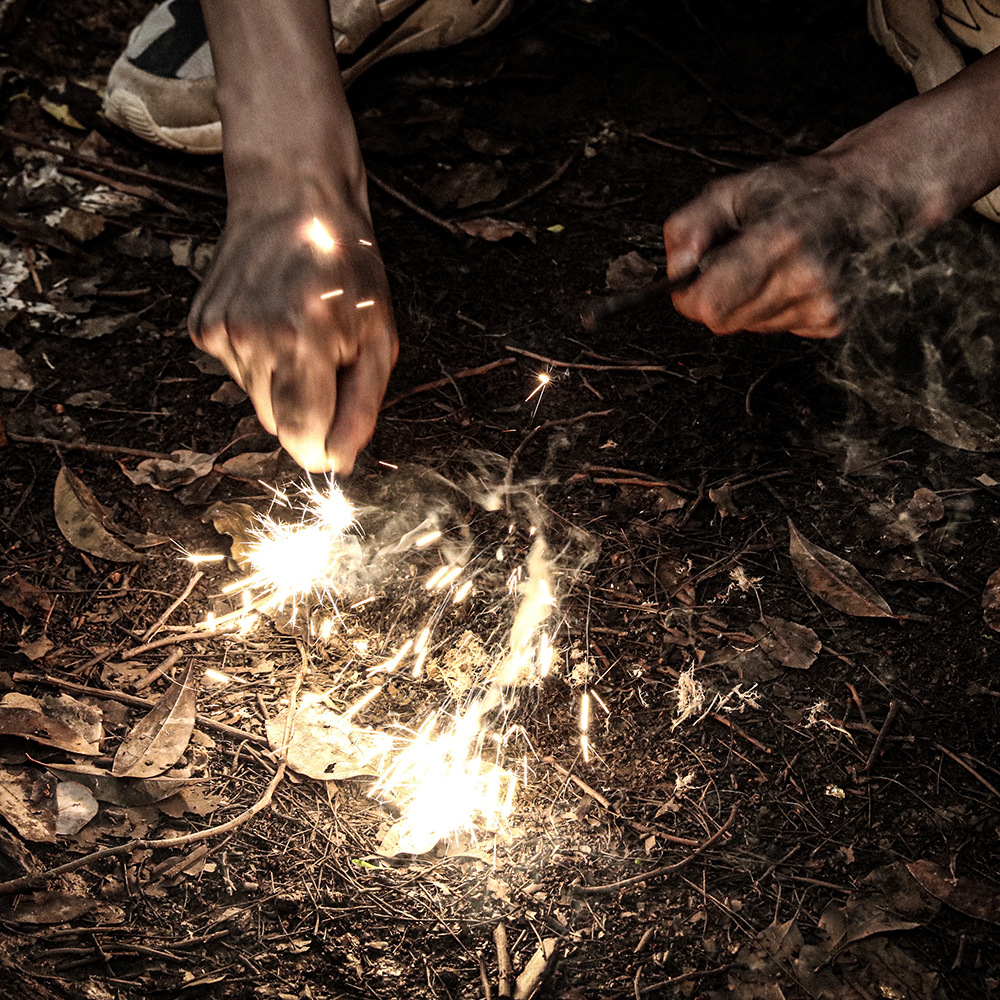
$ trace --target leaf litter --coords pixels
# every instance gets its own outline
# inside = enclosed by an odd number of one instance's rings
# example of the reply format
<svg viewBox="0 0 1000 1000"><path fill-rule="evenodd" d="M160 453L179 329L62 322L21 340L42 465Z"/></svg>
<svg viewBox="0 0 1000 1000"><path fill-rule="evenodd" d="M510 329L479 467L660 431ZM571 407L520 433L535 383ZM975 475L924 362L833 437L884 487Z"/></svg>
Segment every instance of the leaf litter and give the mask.
<svg viewBox="0 0 1000 1000"><path fill-rule="evenodd" d="M838 610L850 615L866 617L896 617L887 603L852 564L831 552L816 545L804 538L789 518L789 556L803 586Z"/></svg>

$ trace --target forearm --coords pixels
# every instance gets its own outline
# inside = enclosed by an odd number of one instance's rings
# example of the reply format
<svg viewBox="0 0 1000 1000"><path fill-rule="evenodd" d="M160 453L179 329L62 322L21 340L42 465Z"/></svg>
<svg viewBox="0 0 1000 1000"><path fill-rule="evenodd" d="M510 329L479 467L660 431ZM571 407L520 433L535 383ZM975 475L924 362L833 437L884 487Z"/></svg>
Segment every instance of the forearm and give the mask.
<svg viewBox="0 0 1000 1000"><path fill-rule="evenodd" d="M356 134L337 66L327 0L201 0L216 70L219 106L223 125L224 156L231 207L278 197L283 190L315 185L327 200L365 203L364 171Z"/></svg>
<svg viewBox="0 0 1000 1000"><path fill-rule="evenodd" d="M983 57L943 85L898 105L871 122L847 134L818 155L829 159L830 163L895 198L905 220L919 228L933 228L1000 184L1000 50Z"/></svg>

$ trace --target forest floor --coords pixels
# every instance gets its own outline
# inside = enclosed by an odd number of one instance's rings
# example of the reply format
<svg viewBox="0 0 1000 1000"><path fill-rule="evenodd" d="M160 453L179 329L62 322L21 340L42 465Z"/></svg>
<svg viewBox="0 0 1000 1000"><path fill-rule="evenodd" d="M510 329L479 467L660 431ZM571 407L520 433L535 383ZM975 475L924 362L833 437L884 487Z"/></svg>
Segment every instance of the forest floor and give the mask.
<svg viewBox="0 0 1000 1000"><path fill-rule="evenodd" d="M186 312L225 220L222 164L149 147L102 119L98 91L144 4L46 0L10 26L3 42L0 217L0 687L0 995L10 997L417 998L702 998L706 1000L984 1000L1000 991L1000 680L997 675L1000 595L1000 408L995 389L997 229L971 213L858 273L854 330L832 343L783 336L716 338L660 304L583 331L581 300L664 268L661 221L714 177L822 146L911 94L912 84L868 38L862 2L663 4L570 0L526 1L495 33L450 51L386 62L362 77L349 93L371 178L372 210L394 297L402 350L375 438L343 488L359 513L351 581L334 581L340 609L326 635L316 615L262 617L250 633L198 627L241 574L231 560L191 566L184 553L227 555L249 509L264 513L297 473L260 428L244 395L186 336ZM516 606L547 571L556 599L545 625L556 654L549 677L509 696L489 761L518 775L510 817L410 851L389 850L400 815L365 775L341 778L354 750L284 757L291 704L325 725L377 684L350 734L413 731L470 696L506 645ZM431 622L434 633L420 671L372 669ZM423 582L458 553L472 590L457 604ZM402 532L437 525L442 543L393 549ZM531 557L545 536L548 570Z"/></svg>

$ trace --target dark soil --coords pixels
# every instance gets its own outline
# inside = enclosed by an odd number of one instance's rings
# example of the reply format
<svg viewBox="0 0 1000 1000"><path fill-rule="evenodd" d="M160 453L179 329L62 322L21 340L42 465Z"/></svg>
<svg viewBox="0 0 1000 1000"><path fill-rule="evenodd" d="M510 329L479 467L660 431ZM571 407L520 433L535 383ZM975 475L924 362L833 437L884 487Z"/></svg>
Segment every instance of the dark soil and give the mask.
<svg viewBox="0 0 1000 1000"><path fill-rule="evenodd" d="M713 5L533 0L492 35L447 52L380 65L349 93L370 172L376 228L392 285L402 349L377 433L345 491L390 507L415 468L499 488L506 472L539 499L554 547L582 531L596 560L565 584L558 641L565 663L520 716L530 741L530 780L516 807L514 840L492 854L381 859L375 852L382 815L358 778L329 785L287 774L260 815L180 852L137 847L0 898L2 997L497 997L502 923L516 976L546 938L557 942L537 996L558 998L989 998L1000 988L1000 779L997 633L984 620L980 595L1000 561L998 469L988 416L1000 417L993 375L997 233L972 213L871 268L850 291L859 319L848 339L816 345L787 336L715 338L660 305L584 334L577 313L582 295L604 290L608 265L631 252L662 268L661 220L718 175L820 147L910 94L912 84L866 36L864 3L721 0ZM264 452L276 446L255 428L250 403L211 399L226 379L189 344L184 323L203 257L174 261L177 240L210 246L224 223L222 163L154 150L102 120L96 91L145 4L50 0L32 7L7 37L1 71L4 264L31 259L33 270L2 304L0 345L20 355L35 388L0 390L6 445L0 449L0 681L39 698L52 690L19 674L155 698L164 683L135 688L167 651L144 653L135 672L110 669L182 592L192 571L169 543L141 563L117 564L78 551L57 529L51 496L64 461L124 526L165 536L189 550L224 552L226 541L201 516L218 499L267 504L257 481L214 472L178 490L154 490L125 478L146 452ZM185 649L186 662L222 670L242 682L224 690L203 685L198 712L256 736L248 742L212 729L186 758L216 810L172 816L107 807L78 835L34 843L0 822L0 878L39 873L98 849L220 825L259 801L275 770L262 725L293 685L302 659L294 639L267 625L248 639L205 639ZM790 520L806 540L852 563L893 609L890 618L837 610L817 595L817 565L797 573L789 555ZM81 243L51 215L109 183L138 186L138 201L97 208L105 228ZM823 648L807 669L791 669L764 639L762 616L812 629ZM336 644L316 649L306 689L325 690L344 669L354 680L330 696L344 705L366 689L363 670ZM449 222L496 216L534 230L494 242L454 235L385 192L384 183ZM507 518L452 497L454 512L490 553L505 539ZM730 700L675 726L679 677L691 669L708 694ZM0 756L8 769L67 761L64 752L5 735ZM170 623L193 622L234 574L217 563ZM577 727L579 664L591 665L593 758L582 761ZM141 712L102 699L108 757ZM435 689L401 683L386 689L387 714L402 720ZM873 406L872 374L894 374L920 404ZM62 920L42 890L97 902L89 912ZM936 520L912 516L914 492L928 505L943 504ZM459 380L454 374L508 357L514 362ZM511 544L523 556L530 541L518 517ZM554 377L544 394L525 402L542 370ZM52 793L52 777L38 777L36 801ZM46 112L65 105L79 129ZM482 201L486 176L504 181ZM477 610L453 624L475 630Z"/></svg>

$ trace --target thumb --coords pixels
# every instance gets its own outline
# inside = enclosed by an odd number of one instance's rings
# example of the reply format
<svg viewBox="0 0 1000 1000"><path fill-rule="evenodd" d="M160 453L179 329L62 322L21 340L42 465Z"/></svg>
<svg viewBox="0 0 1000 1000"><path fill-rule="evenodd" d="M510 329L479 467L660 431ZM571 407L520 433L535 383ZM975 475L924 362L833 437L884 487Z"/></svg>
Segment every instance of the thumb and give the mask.
<svg viewBox="0 0 1000 1000"><path fill-rule="evenodd" d="M712 246L723 241L739 229L735 206L741 178L735 177L713 182L701 194L668 217L663 226L663 235L670 277L678 277L693 270Z"/></svg>

